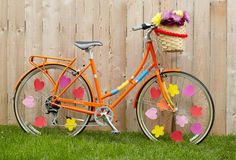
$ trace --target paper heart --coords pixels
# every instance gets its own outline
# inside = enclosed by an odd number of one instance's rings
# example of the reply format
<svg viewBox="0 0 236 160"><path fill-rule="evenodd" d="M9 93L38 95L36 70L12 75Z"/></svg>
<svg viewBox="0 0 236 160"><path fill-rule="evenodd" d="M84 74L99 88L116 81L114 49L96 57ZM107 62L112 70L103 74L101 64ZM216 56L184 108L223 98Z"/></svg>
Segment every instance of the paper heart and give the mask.
<svg viewBox="0 0 236 160"><path fill-rule="evenodd" d="M190 129L193 134L198 135L202 133L203 129L200 123L196 123L192 124L192 125Z"/></svg>
<svg viewBox="0 0 236 160"><path fill-rule="evenodd" d="M202 115L202 107L196 106L194 106L190 108L191 115L194 117L198 117Z"/></svg>
<svg viewBox="0 0 236 160"><path fill-rule="evenodd" d="M35 91L39 91L43 89L44 87L44 82L39 79L35 79L34 84Z"/></svg>
<svg viewBox="0 0 236 160"><path fill-rule="evenodd" d="M155 99L160 97L161 93L161 92L158 88L154 87L153 86L150 90L150 94L152 99Z"/></svg>
<svg viewBox="0 0 236 160"><path fill-rule="evenodd" d="M46 120L44 116L38 116L40 117L36 117L34 122L34 126L39 127L37 128L41 128L45 126L46 126Z"/></svg>
<svg viewBox="0 0 236 160"><path fill-rule="evenodd" d="M73 90L73 94L76 98L81 99L83 99L84 93L84 89L82 87L78 87L78 88Z"/></svg>
<svg viewBox="0 0 236 160"><path fill-rule="evenodd" d="M60 87L60 88L64 88L70 84L71 80L71 79L63 75L60 79L59 83Z"/></svg>
<svg viewBox="0 0 236 160"><path fill-rule="evenodd" d="M33 96L27 96L22 102L25 106L27 108L33 108L35 105L35 101Z"/></svg>
<svg viewBox="0 0 236 160"><path fill-rule="evenodd" d="M166 99L161 99L160 102L159 102L156 104L157 106L160 110L160 111L164 111L169 109L169 107L165 100Z"/></svg>
<svg viewBox="0 0 236 160"><path fill-rule="evenodd" d="M195 93L195 87L193 85L189 85L185 87L183 91L183 94L188 97L190 97L194 95Z"/></svg>
<svg viewBox="0 0 236 160"><path fill-rule="evenodd" d="M182 132L177 130L173 132L173 134L172 132L170 136L172 140L176 142L180 142L184 140L183 139Z"/></svg>
<svg viewBox="0 0 236 160"><path fill-rule="evenodd" d="M157 119L157 109L155 108L152 108L148 109L145 113L145 114L148 118L153 120Z"/></svg>

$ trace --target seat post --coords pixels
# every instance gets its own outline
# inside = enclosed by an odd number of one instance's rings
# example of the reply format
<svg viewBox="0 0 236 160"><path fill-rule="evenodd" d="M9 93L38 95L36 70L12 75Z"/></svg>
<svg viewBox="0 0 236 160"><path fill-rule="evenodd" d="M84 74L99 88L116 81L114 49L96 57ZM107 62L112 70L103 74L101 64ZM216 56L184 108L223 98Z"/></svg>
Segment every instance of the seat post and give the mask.
<svg viewBox="0 0 236 160"><path fill-rule="evenodd" d="M90 57L90 59L93 59L93 53L89 48L84 51L87 53L89 53Z"/></svg>
<svg viewBox="0 0 236 160"><path fill-rule="evenodd" d="M94 77L95 86L97 91L98 99L100 103L103 103L101 96L101 90L97 77L97 73L93 58L93 52L89 49L91 48L88 48L85 50L87 54L88 52L90 56L90 62L92 69L92 73Z"/></svg>

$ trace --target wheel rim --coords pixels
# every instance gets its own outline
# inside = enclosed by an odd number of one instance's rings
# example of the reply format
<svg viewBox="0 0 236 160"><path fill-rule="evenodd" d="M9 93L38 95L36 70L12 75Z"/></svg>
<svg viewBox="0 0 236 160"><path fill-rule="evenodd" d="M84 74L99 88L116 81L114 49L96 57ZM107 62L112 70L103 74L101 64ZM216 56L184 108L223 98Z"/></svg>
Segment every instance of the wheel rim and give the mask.
<svg viewBox="0 0 236 160"><path fill-rule="evenodd" d="M140 126L147 137L153 140L160 140L170 139L177 142L183 141L187 141L196 144L200 142L206 137L210 130L213 122L214 116L214 111L212 99L204 85L200 81L188 74L181 72L171 72L163 74L163 78L166 84L169 94L177 93L171 99L179 110L175 113L165 110L164 104L162 95L157 95L161 93L158 92L159 89L155 78L151 79L144 87L140 93L137 105L137 115ZM156 132L160 131L159 136ZM176 89L175 85L179 86ZM179 91L178 95L176 90ZM163 129L164 136L162 132L161 132ZM170 84L172 85L170 88Z"/></svg>
<svg viewBox="0 0 236 160"><path fill-rule="evenodd" d="M39 69L35 69L27 75L25 77L21 82L16 91L14 99L14 108L17 120L22 128L26 131L33 134L42 134L44 133L61 131L71 136L74 136L82 131L86 125L89 120L90 115L85 114L67 110L63 108L57 109L57 107L50 105L50 109L45 105L52 94L52 84L49 80ZM84 80L80 77L68 90L61 98L65 98L82 99L86 101L91 101L92 99L91 94L89 88ZM48 65L44 67L56 82L61 72L65 67L61 65ZM63 77L60 81L59 90L62 91L69 83L73 78L72 69L67 69L67 70ZM90 111L92 107L83 106L79 106ZM59 117L54 121L57 125L53 125L53 121L54 117ZM49 111L49 114L45 114Z"/></svg>

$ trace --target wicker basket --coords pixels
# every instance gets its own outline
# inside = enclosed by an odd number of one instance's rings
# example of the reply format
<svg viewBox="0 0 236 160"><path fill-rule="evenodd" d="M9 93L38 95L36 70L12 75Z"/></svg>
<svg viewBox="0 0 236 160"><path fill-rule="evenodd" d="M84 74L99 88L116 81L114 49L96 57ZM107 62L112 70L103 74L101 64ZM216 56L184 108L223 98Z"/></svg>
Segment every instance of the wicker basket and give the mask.
<svg viewBox="0 0 236 160"><path fill-rule="evenodd" d="M173 36L168 35L159 33L158 36L158 45L162 52L181 52L181 54L184 50L184 38ZM160 25L158 28L165 31L173 33L182 34L186 34L186 27L185 25L180 27L178 26L166 26Z"/></svg>

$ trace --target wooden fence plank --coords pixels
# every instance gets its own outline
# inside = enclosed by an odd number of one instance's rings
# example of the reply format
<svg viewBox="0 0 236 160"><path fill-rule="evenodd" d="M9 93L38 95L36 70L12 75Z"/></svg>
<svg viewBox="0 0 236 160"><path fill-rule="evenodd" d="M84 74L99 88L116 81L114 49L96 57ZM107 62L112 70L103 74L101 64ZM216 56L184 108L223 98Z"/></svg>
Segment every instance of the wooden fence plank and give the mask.
<svg viewBox="0 0 236 160"><path fill-rule="evenodd" d="M14 86L16 82L20 76L23 72L24 68L24 59L25 45L24 41L25 31L25 3L21 1L8 0L8 12L9 26L9 30L7 44L7 56L8 54L7 61L7 65L8 73L7 77L8 87L8 123L11 124L16 123L15 115L13 111L12 100L13 95L14 91Z"/></svg>
<svg viewBox="0 0 236 160"><path fill-rule="evenodd" d="M227 51L227 104L226 111L227 109L226 120L226 126L227 134L229 134L236 133L236 100L235 102L236 96L236 54L235 50L236 42L236 19L234 18L236 14L236 9L235 11L236 5L235 0L228 0L227 3Z"/></svg>
<svg viewBox="0 0 236 160"><path fill-rule="evenodd" d="M143 51L143 32L141 31L132 32L132 27L139 25L143 23L143 2L144 1L140 0L138 1L129 1L127 4L127 31L126 46L127 44L126 51L126 61L127 59L126 74L127 78L130 78L139 64L141 60ZM128 94L127 98L127 102L126 117L127 121L126 122L126 126L127 130L132 131L136 131L140 130L138 126L138 122L137 122L135 110L133 108L133 99L136 93L136 91L139 86L136 86L136 89L135 89Z"/></svg>
<svg viewBox="0 0 236 160"><path fill-rule="evenodd" d="M60 32L60 52L61 52L60 56L65 57L69 57L71 58L75 56L75 50L74 43L76 40L75 35L76 27L76 21L75 17L76 13L76 1L74 0L64 1L66 0L60 0Z"/></svg>
<svg viewBox="0 0 236 160"><path fill-rule="evenodd" d="M211 5L211 65L210 70L211 68L210 74L211 72L210 79L210 88L215 104L215 121L213 129L214 134L225 134L225 130L226 128L225 124L226 118L226 84L226 58L227 54L226 46L227 48L226 37L227 30L226 21L227 13L226 6L226 2L220 1L222 2L212 2Z"/></svg>
<svg viewBox="0 0 236 160"><path fill-rule="evenodd" d="M151 19L159 12L160 12L160 6L161 6L159 1L147 0L145 0L144 3L144 22L151 23ZM162 59L165 58L163 54L160 54L160 52L158 52L157 37L155 33L152 33L151 37L153 41L154 48L156 52L156 53L159 63L161 63L165 60ZM144 46L146 42L144 40ZM149 59L149 62L151 62L151 59ZM145 32L146 33L145 31L143 36L145 36Z"/></svg>
<svg viewBox="0 0 236 160"><path fill-rule="evenodd" d="M77 25L76 32L76 40L88 41L93 40L93 33L94 15L94 11L95 5L94 0L76 0L76 27ZM80 68L84 67L82 66L88 64L89 60L89 55L83 51L77 48L76 49L76 56L78 57L77 62L77 66ZM93 80L92 75L90 70L89 70L84 74L87 76L91 83L93 83ZM93 87L94 89L94 84Z"/></svg>
<svg viewBox="0 0 236 160"><path fill-rule="evenodd" d="M40 0L30 1L32 0L25 0L25 17L26 23L25 42L25 55L24 66L25 72L29 70L29 69L33 67L29 62L28 60L30 56L35 55L41 55L42 53L42 1ZM30 109L26 110L25 111L25 118L28 120L34 120L34 119L39 112L41 115L41 109L39 108ZM27 94L32 94L32 89L30 85L26 85L25 87L27 87L24 91L25 96L30 96Z"/></svg>
<svg viewBox="0 0 236 160"><path fill-rule="evenodd" d="M7 105L7 44L8 30L7 11L8 1L4 0L0 0L0 78L0 91L1 89L0 96L0 101L1 105L0 110L0 124L6 124L7 122L7 118L8 112Z"/></svg>
<svg viewBox="0 0 236 160"><path fill-rule="evenodd" d="M185 41L185 50L183 54L178 54L177 59L177 67L182 68L180 69L186 72L191 73L192 71L192 67L193 53L194 43L193 39L194 37L193 33L194 25L193 20L194 22L194 18L193 16L194 12L193 8L194 0L189 0L185 1L185 0L183 1L177 1L177 9L183 10L188 12L190 16L190 23L187 23L186 27L187 31L188 37Z"/></svg>
<svg viewBox="0 0 236 160"><path fill-rule="evenodd" d="M173 54L166 53L168 54L162 53L160 51L160 55L161 61L162 59L161 65L166 68L175 67L176 69L177 57L177 53L171 53ZM160 8L161 12L163 12L167 10L172 10L176 9L177 6L176 1L177 0L167 0L169 1L163 0L159 0L160 4Z"/></svg>
<svg viewBox="0 0 236 160"><path fill-rule="evenodd" d="M110 48L108 58L109 59L108 63L110 70L110 76L109 76L111 87L110 89L114 89L120 85L120 84L126 80L126 75L125 77L126 71L126 6L124 0L120 1L110 1L110 40L109 38L110 44ZM126 99L122 100L116 109L117 119L118 120L117 124L116 124L119 130L126 130L126 120L127 120L125 116L126 103ZM112 97L110 102L114 102L114 97Z"/></svg>
<svg viewBox="0 0 236 160"><path fill-rule="evenodd" d="M60 3L58 3L58 0L43 0L43 32L42 36L43 46L42 48L43 52L44 55L53 56L59 56L60 47L59 34L59 27L60 14L59 16L60 10Z"/></svg>
<svg viewBox="0 0 236 160"><path fill-rule="evenodd" d="M110 49L110 34L109 30L110 26L110 11L109 9L110 5L109 0L100 0L98 1L94 1L93 18L94 18L93 25L93 39L96 40L103 42L103 46L99 47L95 47L93 50L94 54L95 66L96 64L98 78L100 83L101 89L102 94L106 91L110 90L110 79L109 81L110 75L111 64L109 64L110 58L111 60ZM99 6L100 7L95 7L95 6Z"/></svg>
<svg viewBox="0 0 236 160"><path fill-rule="evenodd" d="M209 85L209 77L210 71L209 67L210 59L210 2L211 1L208 0L204 1L194 1L194 45L194 55L192 65L192 73L196 76L201 80L202 80L204 84L208 87Z"/></svg>

